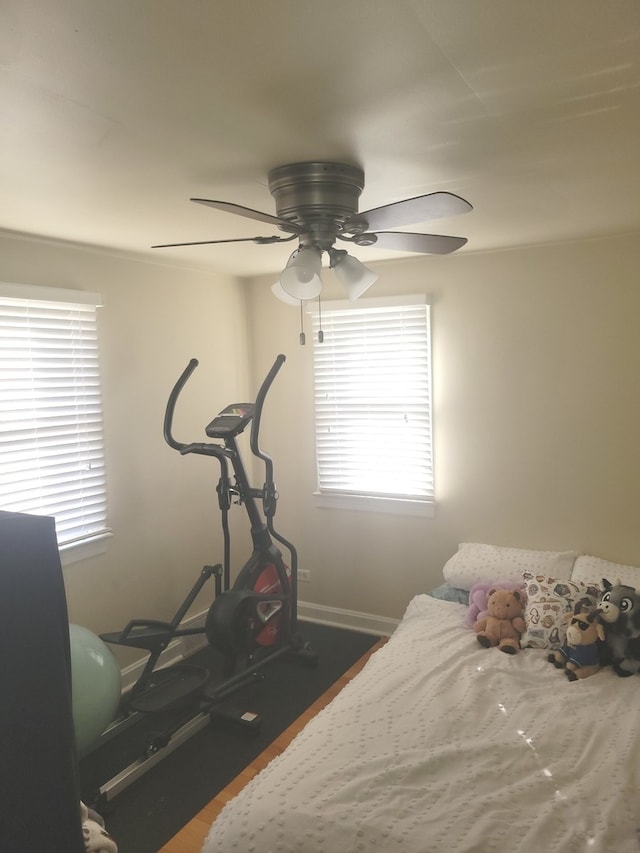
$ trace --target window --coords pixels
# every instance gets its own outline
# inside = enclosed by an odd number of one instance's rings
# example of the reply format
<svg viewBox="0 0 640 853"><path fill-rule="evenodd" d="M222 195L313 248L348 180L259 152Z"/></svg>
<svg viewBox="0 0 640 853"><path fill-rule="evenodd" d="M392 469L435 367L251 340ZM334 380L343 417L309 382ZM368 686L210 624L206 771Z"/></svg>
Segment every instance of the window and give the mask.
<svg viewBox="0 0 640 853"><path fill-rule="evenodd" d="M434 497L431 416L430 314L426 298L422 296L393 300L363 300L355 307L348 303L327 303L314 316L314 367L316 442L319 494L327 499L324 505L334 505L338 496L350 496L352 505L362 507L363 500L353 502L354 498L368 499L373 508L386 508L403 501L402 510L406 511L410 502L421 511L432 510ZM318 342L319 328L323 331L323 342Z"/></svg>
<svg viewBox="0 0 640 853"><path fill-rule="evenodd" d="M101 401L96 322L96 310L101 301L99 295L83 292L0 283L0 509L55 517L59 546L73 545L108 533Z"/></svg>

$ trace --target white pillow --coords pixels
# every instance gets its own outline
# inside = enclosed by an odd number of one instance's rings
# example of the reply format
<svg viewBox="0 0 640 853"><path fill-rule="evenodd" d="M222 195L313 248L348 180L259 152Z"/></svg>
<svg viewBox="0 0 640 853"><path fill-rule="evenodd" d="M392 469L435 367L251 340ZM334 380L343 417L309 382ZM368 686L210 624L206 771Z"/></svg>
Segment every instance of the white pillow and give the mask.
<svg viewBox="0 0 640 853"><path fill-rule="evenodd" d="M444 566L443 573L446 582L458 588L469 590L478 582L498 580L518 582L522 580L522 572L527 571L537 574L543 574L562 580L569 580L578 553L571 551L561 552L533 550L474 543L461 543L456 554L451 557Z"/></svg>
<svg viewBox="0 0 640 853"><path fill-rule="evenodd" d="M621 583L635 588L640 587L640 567L619 564L589 555L581 555L576 559L571 577L572 580L588 583L595 583L601 586L601 582L604 577L614 584L616 579L620 579Z"/></svg>

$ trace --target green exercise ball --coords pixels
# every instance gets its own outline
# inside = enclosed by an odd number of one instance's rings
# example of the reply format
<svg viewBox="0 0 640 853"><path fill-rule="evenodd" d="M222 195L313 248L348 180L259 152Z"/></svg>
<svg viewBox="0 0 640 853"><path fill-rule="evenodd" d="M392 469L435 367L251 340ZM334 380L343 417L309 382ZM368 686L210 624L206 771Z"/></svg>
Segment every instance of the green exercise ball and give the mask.
<svg viewBox="0 0 640 853"><path fill-rule="evenodd" d="M121 674L119 665L114 655L103 641L89 630L79 625L69 624L72 679L72 707L77 749L80 756L84 754L106 729L116 716L121 694Z"/></svg>

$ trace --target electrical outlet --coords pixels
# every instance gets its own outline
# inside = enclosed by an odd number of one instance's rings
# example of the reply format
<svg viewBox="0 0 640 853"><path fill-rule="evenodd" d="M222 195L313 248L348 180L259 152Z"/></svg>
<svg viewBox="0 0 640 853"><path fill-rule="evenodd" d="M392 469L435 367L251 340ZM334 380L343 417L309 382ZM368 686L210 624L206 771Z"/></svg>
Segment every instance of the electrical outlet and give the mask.
<svg viewBox="0 0 640 853"><path fill-rule="evenodd" d="M297 573L298 581L301 582L310 582L311 578L310 570L304 569L299 569Z"/></svg>

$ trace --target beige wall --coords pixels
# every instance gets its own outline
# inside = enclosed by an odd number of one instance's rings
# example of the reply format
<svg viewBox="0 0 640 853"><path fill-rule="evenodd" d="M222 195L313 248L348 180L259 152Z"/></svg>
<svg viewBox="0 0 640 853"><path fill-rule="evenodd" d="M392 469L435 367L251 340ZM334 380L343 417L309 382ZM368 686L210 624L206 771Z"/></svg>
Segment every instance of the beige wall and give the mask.
<svg viewBox="0 0 640 853"><path fill-rule="evenodd" d="M640 419L638 318L640 314L640 241L637 236L504 252L407 259L379 264L375 295L429 292L433 308L434 414L437 515L432 519L315 508L312 497L315 484L312 397L311 346L298 346L298 312L272 298L269 276L244 284L227 277L72 246L0 235L0 280L86 289L104 294L100 320L110 512L114 533L104 554L64 568L71 619L96 631L114 630L133 617L169 618L204 564L222 558L215 490L218 473L202 458L182 458L164 445L161 429L167 393L191 355L202 362L182 400L176 428L180 438L204 438L203 427L223 405L251 397L279 351L288 356L264 408L262 445L273 455L280 500L275 525L298 546L301 566L312 571L312 582L300 587L301 600L398 619L411 596L438 584L443 563L461 541L484 541L523 547L572 548L640 566L638 423ZM234 512L235 569L244 561L248 547L243 514ZM327 272L328 296L341 296ZM197 611L209 604L204 594Z"/></svg>
<svg viewBox="0 0 640 853"><path fill-rule="evenodd" d="M225 405L250 393L244 284L231 278L63 244L0 235L0 280L101 292L105 302L99 313L109 510L113 532L104 554L65 566L64 575L71 620L96 632L121 629L132 617L170 618L205 564L222 560L216 490L219 473L215 461L199 457L184 458L164 444L162 428L167 395L192 355L201 361L180 402L175 431L182 440L205 440L204 426ZM204 591L193 611L206 609L211 598ZM133 657L122 654L123 663Z"/></svg>
<svg viewBox="0 0 640 853"><path fill-rule="evenodd" d="M304 601L398 618L412 595L440 583L442 566L460 541L480 541L521 547L575 549L618 561L640 565L640 457L638 436L640 420L640 338L637 331L640 314L640 238L634 236L493 253L407 259L379 264L375 296L427 292L432 299L435 459L437 515L432 519L315 508L312 495L315 485L312 397L311 345L298 346L299 312L275 300L269 290L273 275L251 282L249 303L254 370L263 370L279 349L288 357L270 402L274 413L265 419L264 442L273 452L281 497L277 521L299 547L300 566L311 570L312 582L299 590ZM341 296L328 271L328 296Z"/></svg>

